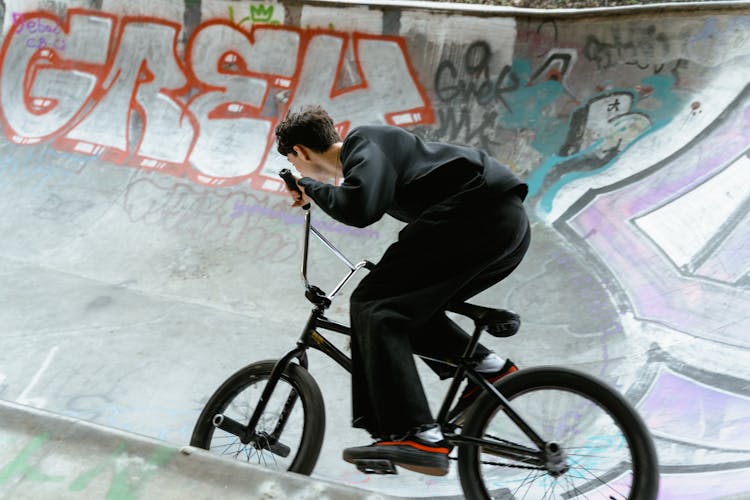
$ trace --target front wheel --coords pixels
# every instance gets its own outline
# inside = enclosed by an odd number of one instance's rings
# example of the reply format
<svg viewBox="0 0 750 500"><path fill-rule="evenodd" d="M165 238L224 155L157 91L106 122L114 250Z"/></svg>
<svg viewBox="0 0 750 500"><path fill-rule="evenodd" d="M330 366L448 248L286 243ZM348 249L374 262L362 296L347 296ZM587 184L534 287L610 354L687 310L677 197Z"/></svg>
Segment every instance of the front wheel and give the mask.
<svg viewBox="0 0 750 500"><path fill-rule="evenodd" d="M492 454L489 446L462 445L459 451L459 473L463 490L468 499L497 499L558 499L651 500L656 498L658 487L658 464L652 439L640 416L620 394L589 375L568 369L544 367L523 370L499 381L495 386L510 402L513 409L546 442L560 448L565 461L564 466L555 468L509 460ZM492 395L484 394L467 416L462 435L476 437L495 443L509 442L530 448L539 449L509 418Z"/></svg>
<svg viewBox="0 0 750 500"><path fill-rule="evenodd" d="M320 389L310 374L301 366L291 363L284 370L254 431L256 438L245 444L235 435L215 427L214 422L218 415L229 418L244 425L248 424L274 367L276 361L268 360L251 364L241 369L224 382L209 399L195 425L190 444L230 458L281 471L287 470L303 474L311 474L321 450L325 427L325 409ZM279 424L280 420L284 423L283 428Z"/></svg>

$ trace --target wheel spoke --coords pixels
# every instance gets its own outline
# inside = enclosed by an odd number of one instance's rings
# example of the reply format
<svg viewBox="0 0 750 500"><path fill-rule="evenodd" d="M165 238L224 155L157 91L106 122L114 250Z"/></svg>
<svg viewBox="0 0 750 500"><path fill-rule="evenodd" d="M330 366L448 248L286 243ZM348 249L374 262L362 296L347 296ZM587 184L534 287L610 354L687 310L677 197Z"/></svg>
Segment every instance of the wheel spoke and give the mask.
<svg viewBox="0 0 750 500"><path fill-rule="evenodd" d="M533 485L533 481L538 478L543 476L546 473L538 473L530 472L517 488L513 491L513 496L516 497L520 489L526 485L527 485L526 492L522 498L526 498L527 493ZM532 478L532 473L534 475Z"/></svg>
<svg viewBox="0 0 750 500"><path fill-rule="evenodd" d="M223 451L218 454L222 455L226 454L228 450L238 442L238 439L235 438L235 439L231 441L226 445L221 445L214 447L210 448L213 450L216 448L223 448Z"/></svg>
<svg viewBox="0 0 750 500"><path fill-rule="evenodd" d="M589 473L590 478L592 478L613 492L619 495L623 498L627 498L628 495L624 494L613 487L609 482L605 481L585 467L581 466L580 468Z"/></svg>

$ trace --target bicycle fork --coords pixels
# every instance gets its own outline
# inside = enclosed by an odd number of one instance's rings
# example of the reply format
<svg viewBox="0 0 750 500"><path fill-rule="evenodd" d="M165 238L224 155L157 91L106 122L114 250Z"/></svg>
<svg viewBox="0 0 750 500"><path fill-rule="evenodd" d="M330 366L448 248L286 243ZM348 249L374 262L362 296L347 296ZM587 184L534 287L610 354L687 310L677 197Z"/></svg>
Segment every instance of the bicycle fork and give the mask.
<svg viewBox="0 0 750 500"><path fill-rule="evenodd" d="M255 432L257 425L284 370L294 358L298 358L301 366L307 369L308 365L306 353L306 346L301 345L288 353L275 364L254 411L247 426L223 414L218 414L213 417L213 426L238 437L244 445L252 443L257 448L267 449L276 455L283 457L287 457L291 451L289 447L278 441L279 437L283 431L293 408L297 401L299 395L292 389L283 407L275 427L271 434L264 432Z"/></svg>

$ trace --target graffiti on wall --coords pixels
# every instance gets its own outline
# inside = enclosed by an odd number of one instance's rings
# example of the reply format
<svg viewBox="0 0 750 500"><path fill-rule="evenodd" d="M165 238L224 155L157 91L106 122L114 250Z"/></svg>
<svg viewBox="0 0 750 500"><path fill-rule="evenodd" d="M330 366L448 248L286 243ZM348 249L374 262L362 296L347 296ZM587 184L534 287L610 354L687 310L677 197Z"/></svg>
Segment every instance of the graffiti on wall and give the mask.
<svg viewBox="0 0 750 500"><path fill-rule="evenodd" d="M645 174L637 176L599 196L591 203L584 199L576 206L585 206L568 221L579 237L587 234L586 241L606 260L609 268L616 275L638 317L648 321L655 321L690 335L748 346L746 334L750 319L730 312L750 310L750 299L742 286L749 272L747 229L750 216L747 202L750 198L750 171L747 156L750 143L749 111L742 96L695 146L684 149ZM711 158L705 158L706 146L715 145ZM681 290L678 295L669 290Z"/></svg>
<svg viewBox="0 0 750 500"><path fill-rule="evenodd" d="M375 120L401 126L433 122L430 104L414 73L401 38L260 25L247 30L228 21L216 20L204 22L193 32L186 46L184 59L177 56L179 25L156 18L116 18L105 13L70 9L64 22L45 12L27 13L9 32L1 52L0 95L2 126L7 137L16 144L28 145L51 142L57 150L100 156L103 160L188 177L199 184L219 186L248 181L256 188L274 191L282 187L273 177L281 161L268 155L273 145L273 128L284 108L321 99L344 134L351 126ZM59 32L56 39L65 51L52 47L31 51L22 36L32 22ZM344 83L340 77L346 57L352 57L357 73ZM371 101L389 104L376 107L370 106ZM24 106L8 105L22 101Z"/></svg>
<svg viewBox="0 0 750 500"><path fill-rule="evenodd" d="M508 161L527 178L538 215L545 216L565 185L598 176L617 166L624 153L665 130L681 113L686 119L682 132L688 133L705 109L689 82L703 71L700 66L715 66L719 57L709 60L701 55L709 44L715 53L724 54L720 40L737 39L746 52L747 22L709 18L677 36L650 26L618 27L582 37L580 49L551 48L526 59L521 51L509 65L492 68L489 43L480 41L466 46L461 54L438 62L434 75L436 126L419 130L425 137L469 143L486 148L502 160L508 153L505 143L531 145L524 152L536 153L524 166ZM747 289L750 272L750 176L750 124L746 90L695 140L656 165L644 161L638 173L620 182L588 192L554 222L554 228L579 248L588 265L595 269L624 318L631 314L644 324L653 324L693 339L747 349L750 305ZM655 338L633 340L654 342L643 372L630 391L663 448L665 498L680 498L686 484L719 484L720 478L748 469L748 441L737 438L736 431L747 424L748 382L695 366L695 359L670 357ZM692 463L699 463L703 453L712 453L711 472L687 464L683 454L690 454ZM747 484L721 487L726 494L746 492ZM583 85L574 79L581 70L590 79Z"/></svg>
<svg viewBox="0 0 750 500"><path fill-rule="evenodd" d="M283 23L283 9L277 9L275 5L271 4L251 4L246 5L247 9L238 10L232 5L227 6L227 10L229 19L233 24L246 27L256 24L277 25Z"/></svg>
<svg viewBox="0 0 750 500"><path fill-rule="evenodd" d="M161 446L155 448L148 458L133 457L128 451L126 444L122 442L118 443L108 459L86 470L81 471L73 477L69 477L44 471L38 463L38 456L54 448L49 433L42 433L31 438L12 460L0 468L0 486L23 479L35 483L44 483L65 484L68 493L86 495L90 484L102 475L111 476L106 498L138 498L147 482L159 473L161 468L172 460L178 453L178 449Z"/></svg>
<svg viewBox="0 0 750 500"><path fill-rule="evenodd" d="M567 210L553 226L604 268L617 308L632 314L640 322L683 334L686 338L705 347L725 345L738 354L749 348L747 332L750 327L748 283L750 255L750 173L748 155L750 144L750 88L745 88L699 137L670 156L617 183L587 193ZM657 336L643 339L653 343L637 390L632 395L659 444L664 472L661 492L668 498L681 498L691 486L714 484L725 495L747 492L747 484L731 482L719 487L721 478L743 473L749 465L750 443L735 434L748 423L747 410L750 400L746 379L731 377L733 362L727 361L720 366L704 366L690 356L673 356ZM690 455L689 463L703 462L704 453L711 456L709 469L685 464L684 454Z"/></svg>
<svg viewBox="0 0 750 500"><path fill-rule="evenodd" d="M62 31L60 27L49 23L39 19L26 19L23 13L14 12L11 13L13 25L19 25L14 36L22 38L26 47L30 49L37 49L50 48L59 51L65 51L65 39L61 37Z"/></svg>
<svg viewBox="0 0 750 500"><path fill-rule="evenodd" d="M489 151L527 176L531 197L540 197L539 208L547 213L558 192L567 184L581 178L598 174L610 167L621 153L641 139L668 124L685 102L686 96L673 91L676 81L674 74L664 73L661 66L645 76L635 88L603 88L591 95L579 99L568 80L578 61L578 51L571 49L553 49L542 55L535 66L531 60L519 58L499 69L491 67L492 51L489 42L477 41L467 46L459 57L444 59L437 65L434 80L436 126L418 129L425 138L471 144ZM523 158L523 166L511 158L517 155L504 146L527 141L534 159ZM646 98L650 104L642 108L640 102Z"/></svg>
<svg viewBox="0 0 750 500"><path fill-rule="evenodd" d="M143 175L129 182L123 194L122 208L130 222L159 228L167 232L176 232L198 238L205 242L223 247L236 247L240 244L250 255L269 263L283 262L295 257L299 249L298 234L283 226L302 226L303 215L291 208L286 198L245 190L215 190L184 181L170 184L152 176ZM378 238L378 230L349 227L335 221L321 219L316 222L317 227L327 233L338 233L365 239Z"/></svg>
<svg viewBox="0 0 750 500"><path fill-rule="evenodd" d="M470 43L458 57L441 60L434 73L435 112L412 68L403 38L259 25L275 15L266 5L250 5L246 17L231 11L229 20L205 21L194 30L180 58L179 25L155 18L117 18L103 13L71 9L64 21L44 11L19 15L3 46L0 79L0 103L22 100L26 106L3 106L2 122L6 136L18 145L51 142L56 149L100 156L104 160L191 178L195 182L216 187L249 181L254 188L272 191L283 189L274 177L284 160L273 154L273 127L286 107L318 101L329 110L343 136L352 125L377 121L401 126L436 125L419 131L425 138L474 144L496 154L503 144L518 143L520 134L527 138L540 163L522 165L516 169L528 172L532 196L541 196L540 209L548 211L558 191L570 182L605 170L622 151L667 123L683 100L670 90L675 82L674 75L654 74L635 89L609 89L579 101L566 82L578 59L578 50L551 49L534 69L530 60L518 59L500 68L491 68L491 44L480 40ZM55 35L41 50L31 50L21 35L42 29ZM599 54L610 45L591 39ZM638 107L641 97L651 100L648 110ZM589 60L597 60L590 49L584 52ZM11 71L9 67L23 67L26 71Z"/></svg>

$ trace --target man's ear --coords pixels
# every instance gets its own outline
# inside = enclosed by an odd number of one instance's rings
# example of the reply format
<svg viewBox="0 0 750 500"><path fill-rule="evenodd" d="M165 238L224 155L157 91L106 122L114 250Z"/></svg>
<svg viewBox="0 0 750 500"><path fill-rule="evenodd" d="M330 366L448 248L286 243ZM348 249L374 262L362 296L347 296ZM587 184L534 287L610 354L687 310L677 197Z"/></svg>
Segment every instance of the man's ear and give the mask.
<svg viewBox="0 0 750 500"><path fill-rule="evenodd" d="M296 145L292 147L294 151L298 157L306 161L310 161L310 152L308 148L306 146L302 145Z"/></svg>

